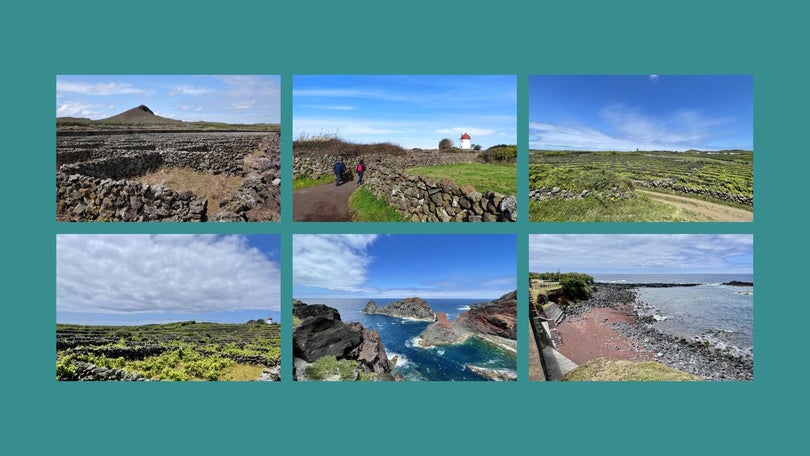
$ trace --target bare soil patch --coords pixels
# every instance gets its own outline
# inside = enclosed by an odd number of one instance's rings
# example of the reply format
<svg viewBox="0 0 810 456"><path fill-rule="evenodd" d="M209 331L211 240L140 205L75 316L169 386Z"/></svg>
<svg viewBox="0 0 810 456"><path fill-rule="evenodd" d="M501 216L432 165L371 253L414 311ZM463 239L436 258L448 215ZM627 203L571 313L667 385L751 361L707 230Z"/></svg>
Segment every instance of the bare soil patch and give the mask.
<svg viewBox="0 0 810 456"><path fill-rule="evenodd" d="M135 180L152 185L162 185L179 192L190 191L199 196L208 197L208 213L215 215L220 208L220 202L241 188L243 178L239 176L228 176L223 174L215 175L199 172L186 168L162 168L158 170L139 177Z"/></svg>

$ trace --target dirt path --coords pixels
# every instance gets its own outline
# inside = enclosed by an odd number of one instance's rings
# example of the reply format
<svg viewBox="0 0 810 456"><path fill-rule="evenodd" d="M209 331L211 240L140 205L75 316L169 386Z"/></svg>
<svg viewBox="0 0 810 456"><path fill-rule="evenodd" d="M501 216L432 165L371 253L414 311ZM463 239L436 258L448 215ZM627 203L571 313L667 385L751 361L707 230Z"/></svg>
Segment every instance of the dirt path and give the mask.
<svg viewBox="0 0 810 456"><path fill-rule="evenodd" d="M349 209L349 198L356 188L354 181L348 181L337 187L333 183L300 189L293 192L293 221L307 221L332 222L351 221L351 215Z"/></svg>
<svg viewBox="0 0 810 456"><path fill-rule="evenodd" d="M695 213L702 219L707 221L728 222L749 222L753 220L753 212L737 208L709 202L684 196L660 193L644 190L635 190L649 196L654 200L680 208L680 209Z"/></svg>

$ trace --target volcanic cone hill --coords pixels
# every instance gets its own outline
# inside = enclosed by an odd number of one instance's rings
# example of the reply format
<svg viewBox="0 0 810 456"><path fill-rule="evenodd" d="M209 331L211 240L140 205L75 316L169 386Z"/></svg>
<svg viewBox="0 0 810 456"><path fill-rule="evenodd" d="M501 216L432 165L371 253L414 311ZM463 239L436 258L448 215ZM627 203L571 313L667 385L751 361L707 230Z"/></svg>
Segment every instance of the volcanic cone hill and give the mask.
<svg viewBox="0 0 810 456"><path fill-rule="evenodd" d="M148 125L171 125L182 124L182 121L158 116L148 107L143 104L116 115L97 121L100 123L116 123L125 124Z"/></svg>

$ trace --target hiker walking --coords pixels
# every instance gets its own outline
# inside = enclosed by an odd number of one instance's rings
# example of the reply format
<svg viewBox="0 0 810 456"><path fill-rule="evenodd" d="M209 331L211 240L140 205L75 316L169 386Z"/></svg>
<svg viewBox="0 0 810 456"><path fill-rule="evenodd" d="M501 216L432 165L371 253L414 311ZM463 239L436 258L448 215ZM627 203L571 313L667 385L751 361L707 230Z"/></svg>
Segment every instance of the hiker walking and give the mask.
<svg viewBox="0 0 810 456"><path fill-rule="evenodd" d="M333 169L336 176L336 186L339 186L342 182L342 178L346 168L345 164L340 157L335 164Z"/></svg>
<svg viewBox="0 0 810 456"><path fill-rule="evenodd" d="M356 171L359 177L357 184L358 186L363 183L363 173L365 172L366 168L363 160L360 160L357 166Z"/></svg>

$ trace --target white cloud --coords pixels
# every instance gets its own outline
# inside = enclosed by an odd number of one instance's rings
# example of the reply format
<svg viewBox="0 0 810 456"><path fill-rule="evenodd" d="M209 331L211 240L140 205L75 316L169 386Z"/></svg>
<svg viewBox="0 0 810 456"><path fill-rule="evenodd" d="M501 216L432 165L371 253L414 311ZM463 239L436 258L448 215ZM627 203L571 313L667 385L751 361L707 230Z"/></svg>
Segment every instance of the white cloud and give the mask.
<svg viewBox="0 0 810 456"><path fill-rule="evenodd" d="M280 272L278 264L270 260L257 249L249 246L246 239L240 236L184 235L57 235L57 310L61 312L80 312L129 314L148 312L180 312L187 313L232 311L257 309L280 310Z"/></svg>
<svg viewBox="0 0 810 456"><path fill-rule="evenodd" d="M357 106L341 105L321 105L303 104L296 107L303 108L321 110L329 110L346 111L350 111L357 110Z"/></svg>
<svg viewBox="0 0 810 456"><path fill-rule="evenodd" d="M377 235L356 234L352 235L310 235L302 234L293 236L293 285L322 288L331 290L350 291L356 291L362 289L368 278L368 267L373 259L368 253L368 247L377 239Z"/></svg>
<svg viewBox="0 0 810 456"><path fill-rule="evenodd" d="M57 81L57 94L66 92L73 93L77 93L87 95L97 95L101 96L106 95L133 94L145 94L150 93L150 91L134 87L132 84L111 82L107 83L89 84L78 83L62 81Z"/></svg>
<svg viewBox="0 0 810 456"><path fill-rule="evenodd" d="M252 107L256 104L256 99L251 99L253 100L247 100L239 102L233 103L230 105L235 109L240 109L240 110L253 108Z"/></svg>
<svg viewBox="0 0 810 456"><path fill-rule="evenodd" d="M370 88L368 89L309 89L293 90L293 97L306 98L304 97L327 98L351 98L368 99L398 102L419 102L424 98L412 94L404 95L377 89Z"/></svg>
<svg viewBox="0 0 810 456"><path fill-rule="evenodd" d="M184 95L197 96L213 92L213 90L205 88L190 86L186 85L176 87L169 92L169 96Z"/></svg>
<svg viewBox="0 0 810 456"><path fill-rule="evenodd" d="M93 119L97 119L111 116L115 114L114 110L116 106L112 105L93 104L76 101L65 101L57 105L57 117L84 117Z"/></svg>
<svg viewBox="0 0 810 456"><path fill-rule="evenodd" d="M530 122L530 149L557 149L598 151L603 150L630 151L638 149L643 150L664 150L681 151L690 149L713 150L708 144L722 134L722 126L728 124L728 119L722 117L710 118L695 110L680 110L663 117L649 116L637 109L618 103L607 106L598 113L614 133L608 133L598 129L577 124L554 124L539 122Z"/></svg>
<svg viewBox="0 0 810 456"><path fill-rule="evenodd" d="M530 235L529 242L530 270L534 272L553 271L559 269L563 272L574 271L587 273L593 271L609 272L614 271L644 270L650 272L665 271L689 273L700 272L750 272L751 263L731 264L728 259L750 255L753 251L753 237L749 235L698 235L668 234L655 235L645 234L609 235Z"/></svg>

